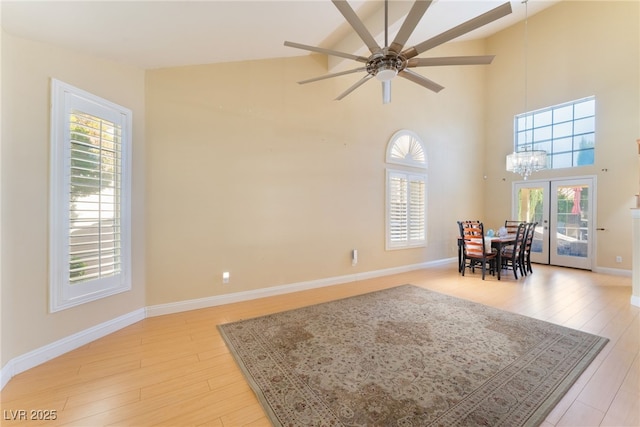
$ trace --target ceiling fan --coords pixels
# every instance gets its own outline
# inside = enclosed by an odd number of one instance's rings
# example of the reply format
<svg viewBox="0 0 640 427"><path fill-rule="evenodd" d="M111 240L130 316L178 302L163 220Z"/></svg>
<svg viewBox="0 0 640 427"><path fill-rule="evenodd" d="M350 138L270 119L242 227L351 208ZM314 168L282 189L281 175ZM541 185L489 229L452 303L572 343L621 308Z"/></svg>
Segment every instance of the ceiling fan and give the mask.
<svg viewBox="0 0 640 427"><path fill-rule="evenodd" d="M368 57L360 56L324 48L285 41L285 46L336 56L357 61L366 64L358 68L326 75L298 82L304 84L353 73L366 72L366 75L338 96L336 100L342 99L373 77L382 82L383 103L389 103L391 99L391 80L398 76L418 84L437 93L445 87L411 70L416 67L455 65L470 65L491 64L494 55L417 58L415 57L433 48L490 23L511 13L511 3L507 2L487 12L412 47L404 49L405 44L432 2L432 0L416 0L392 43L388 44L388 0L385 0L385 45L381 48L346 0L331 0L368 48L371 53Z"/></svg>

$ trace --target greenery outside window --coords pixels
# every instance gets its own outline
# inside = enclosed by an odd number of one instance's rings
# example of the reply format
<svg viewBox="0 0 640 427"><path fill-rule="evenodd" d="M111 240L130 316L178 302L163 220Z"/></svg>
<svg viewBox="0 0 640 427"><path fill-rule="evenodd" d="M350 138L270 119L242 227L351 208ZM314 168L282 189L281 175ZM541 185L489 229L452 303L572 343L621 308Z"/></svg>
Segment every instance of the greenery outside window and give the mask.
<svg viewBox="0 0 640 427"><path fill-rule="evenodd" d="M57 80L52 80L51 142L50 256L50 311L54 312L131 289L130 230L130 165L132 112L125 108Z"/></svg>
<svg viewBox="0 0 640 427"><path fill-rule="evenodd" d="M536 150L543 150L547 152L547 167L551 169L567 168L594 164L595 140L595 96L581 99L545 108L517 115L514 119L514 131L515 151Z"/></svg>

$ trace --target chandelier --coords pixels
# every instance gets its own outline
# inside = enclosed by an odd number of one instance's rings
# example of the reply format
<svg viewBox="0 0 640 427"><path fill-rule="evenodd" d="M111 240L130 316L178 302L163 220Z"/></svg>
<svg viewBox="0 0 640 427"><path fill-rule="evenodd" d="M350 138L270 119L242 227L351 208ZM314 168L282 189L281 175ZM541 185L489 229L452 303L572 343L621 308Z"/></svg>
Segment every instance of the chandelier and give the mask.
<svg viewBox="0 0 640 427"><path fill-rule="evenodd" d="M530 132L525 132L525 147L524 151L515 151L511 154L507 155L506 160L506 170L510 172L519 173L525 181L532 173L546 168L547 164L547 152L542 150L527 149L526 135ZM525 6L525 44L524 48L525 62L525 103L525 113L527 110L527 74L528 68L527 64L528 42L528 0L521 1ZM525 130L527 127L527 123L529 115L525 116ZM533 140L530 145L533 149Z"/></svg>
<svg viewBox="0 0 640 427"><path fill-rule="evenodd" d="M540 150L522 151L514 152L506 156L506 170L510 172L519 173L525 181L532 173L546 168L547 160L547 155L546 151Z"/></svg>

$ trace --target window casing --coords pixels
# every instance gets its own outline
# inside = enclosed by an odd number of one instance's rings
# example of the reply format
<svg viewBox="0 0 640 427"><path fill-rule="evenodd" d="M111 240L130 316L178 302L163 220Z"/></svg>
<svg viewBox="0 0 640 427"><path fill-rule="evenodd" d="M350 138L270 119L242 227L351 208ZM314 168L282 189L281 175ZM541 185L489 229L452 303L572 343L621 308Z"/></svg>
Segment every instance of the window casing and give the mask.
<svg viewBox="0 0 640 427"><path fill-rule="evenodd" d="M50 311L54 312L131 289L130 169L132 114L130 110L54 79L52 83L51 141L50 252Z"/></svg>
<svg viewBox="0 0 640 427"><path fill-rule="evenodd" d="M416 134L410 131L402 130L394 134L387 147L387 163L392 163L395 167L386 169L386 250L420 247L426 245L426 175L426 150L423 142Z"/></svg>
<svg viewBox="0 0 640 427"><path fill-rule="evenodd" d="M547 167L551 169L567 168L594 164L595 140L595 96L585 98L517 115L514 119L514 145L515 151L535 150L543 150L547 152Z"/></svg>

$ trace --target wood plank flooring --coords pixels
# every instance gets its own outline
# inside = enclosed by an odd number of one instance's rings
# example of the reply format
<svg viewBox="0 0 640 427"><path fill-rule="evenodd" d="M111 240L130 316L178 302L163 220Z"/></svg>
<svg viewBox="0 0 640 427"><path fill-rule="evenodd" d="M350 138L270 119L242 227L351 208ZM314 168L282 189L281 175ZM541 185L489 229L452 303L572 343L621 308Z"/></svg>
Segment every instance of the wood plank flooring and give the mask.
<svg viewBox="0 0 640 427"><path fill-rule="evenodd" d="M577 270L534 265L534 274L516 281L510 272L504 272L501 282L491 275L483 282L478 273L460 277L454 264L401 274L227 305L146 319L14 377L0 394L2 426L41 425L53 426L148 425L269 426L269 422L218 332L216 324L285 310L407 283L607 337L611 340L547 418L542 426L640 426L640 308L630 305L631 278L606 275ZM18 420L26 410L26 417L47 415L47 411L55 411L56 420Z"/></svg>

